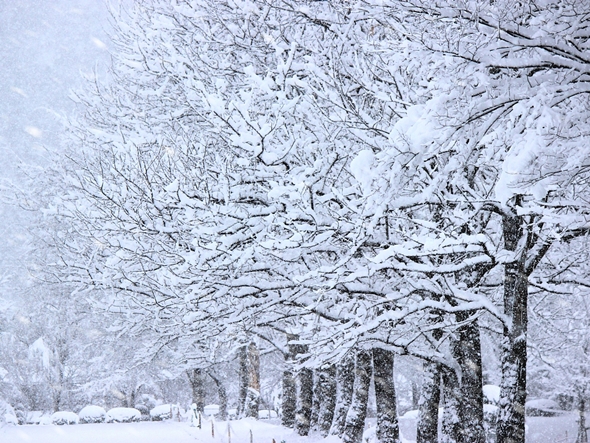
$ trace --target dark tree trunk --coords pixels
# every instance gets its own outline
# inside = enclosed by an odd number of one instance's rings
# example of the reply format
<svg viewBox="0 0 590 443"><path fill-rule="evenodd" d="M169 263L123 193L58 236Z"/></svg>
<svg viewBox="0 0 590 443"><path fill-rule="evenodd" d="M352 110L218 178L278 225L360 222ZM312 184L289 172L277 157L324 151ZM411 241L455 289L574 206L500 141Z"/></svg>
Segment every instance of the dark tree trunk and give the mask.
<svg viewBox="0 0 590 443"><path fill-rule="evenodd" d="M578 431L576 441L575 443L588 443L588 437L586 425L585 411L586 409L585 404L584 391L578 393L578 408L579 412L578 427Z"/></svg>
<svg viewBox="0 0 590 443"><path fill-rule="evenodd" d="M441 365L442 372L443 400L443 410L440 443L463 443L462 434L463 424L461 420L461 394L460 383L455 370Z"/></svg>
<svg viewBox="0 0 590 443"><path fill-rule="evenodd" d="M330 430L330 434L342 437L346 421L346 417L352 401L354 386L354 381L355 377L354 373L355 363L353 354L348 354L337 366L337 392L336 409L335 407L333 422Z"/></svg>
<svg viewBox="0 0 590 443"><path fill-rule="evenodd" d="M412 379L411 384L412 404L412 410L417 410L418 408L420 396L420 390L418 384L414 381Z"/></svg>
<svg viewBox="0 0 590 443"><path fill-rule="evenodd" d="M423 375L423 380L419 404L419 416L417 426L417 443L438 443L438 412L440 400L441 370L441 364L430 362L424 362Z"/></svg>
<svg viewBox="0 0 590 443"><path fill-rule="evenodd" d="M457 331L458 338L453 344L453 353L461 368L460 394L459 403L460 408L459 415L462 425L461 436L464 443L485 443L486 439L483 418L483 383L480 334L479 327L476 321L468 321L475 312L462 312L457 314L457 323L467 323Z"/></svg>
<svg viewBox="0 0 590 443"><path fill-rule="evenodd" d="M257 346L253 341L248 345L247 352L247 372L248 378L247 393L245 409L245 416L258 419L258 415L260 399L260 354Z"/></svg>
<svg viewBox="0 0 590 443"><path fill-rule="evenodd" d="M376 348L373 351L373 359L374 381L377 415L377 438L382 443L399 443L399 428L397 416L396 395L394 381L394 355L392 351Z"/></svg>
<svg viewBox="0 0 590 443"><path fill-rule="evenodd" d="M295 423L295 419L297 403L297 391L294 374L293 367L297 354L296 355L297 347L291 344L288 344L288 352L285 356L285 368L283 372L282 385L282 416L281 421L283 426L293 428ZM297 336L293 335L287 335L287 343L297 339Z"/></svg>
<svg viewBox="0 0 590 443"><path fill-rule="evenodd" d="M343 443L361 443L363 434L367 409L369 391L372 373L372 352L363 350L358 352L356 357L354 389L351 405L347 414L344 432L342 438Z"/></svg>
<svg viewBox="0 0 590 443"><path fill-rule="evenodd" d="M578 420L578 434L576 437L576 443L588 443L588 430L586 427L586 400L584 397L585 392L582 389L578 394L578 411L579 415Z"/></svg>
<svg viewBox="0 0 590 443"><path fill-rule="evenodd" d="M318 372L319 376L319 388L320 404L318 422L318 427L322 437L328 437L332 423L335 411L337 392L337 385L336 378L337 372L336 367L333 363L328 365L324 365Z"/></svg>
<svg viewBox="0 0 590 443"><path fill-rule="evenodd" d="M238 417L244 417L246 410L246 405L248 394L248 358L247 345L239 348L238 352L239 364L239 381L238 402L237 413Z"/></svg>
<svg viewBox="0 0 590 443"><path fill-rule="evenodd" d="M203 369L195 369L187 371L187 375L191 385L192 393L192 400L197 406L197 411L203 414L204 408L204 397L203 374Z"/></svg>
<svg viewBox="0 0 590 443"><path fill-rule="evenodd" d="M310 423L310 431L317 431L318 429L319 417L321 401L320 385L319 374L319 369L315 369L313 372L313 399L311 412Z"/></svg>
<svg viewBox="0 0 590 443"><path fill-rule="evenodd" d="M528 317L527 313L528 295L528 277L525 265L526 251L520 251L514 261L505 264L504 275L504 313L512 323L510 327L504 327L503 336L501 395L499 405L500 409L497 426L497 443L525 443L526 366L527 358L527 335ZM506 250L516 252L523 233L524 217L517 215L503 217L503 223L504 245Z"/></svg>
<svg viewBox="0 0 590 443"><path fill-rule="evenodd" d="M209 372L208 374L215 383L217 387L219 400L219 407L218 418L221 420L227 420L227 409L228 401L226 389L220 379L211 373Z"/></svg>
<svg viewBox="0 0 590 443"><path fill-rule="evenodd" d="M298 371L296 379L297 391L297 409L295 423L295 428L298 434L302 436L306 436L309 435L313 400L313 371L308 368L303 368Z"/></svg>

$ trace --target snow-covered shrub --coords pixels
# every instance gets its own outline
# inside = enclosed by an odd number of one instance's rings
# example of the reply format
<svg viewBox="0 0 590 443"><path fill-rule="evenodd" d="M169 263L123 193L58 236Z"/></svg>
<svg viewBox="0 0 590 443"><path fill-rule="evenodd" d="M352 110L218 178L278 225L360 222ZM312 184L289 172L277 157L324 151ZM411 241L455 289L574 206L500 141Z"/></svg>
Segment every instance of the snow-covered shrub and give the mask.
<svg viewBox="0 0 590 443"><path fill-rule="evenodd" d="M58 411L51 415L51 420L52 424L57 425L71 425L78 424L79 420L78 415L72 412L68 411Z"/></svg>
<svg viewBox="0 0 590 443"><path fill-rule="evenodd" d="M405 413L401 418L408 419L417 420L419 415L419 410L410 410L406 412Z"/></svg>
<svg viewBox="0 0 590 443"><path fill-rule="evenodd" d="M107 412L107 416L106 421L111 422L123 423L136 422L140 421L141 417L141 412L134 408L127 408L120 407L111 409Z"/></svg>
<svg viewBox="0 0 590 443"><path fill-rule="evenodd" d="M9 404L3 400L0 399L0 424L11 424L15 425L18 424L18 421L14 408Z"/></svg>
<svg viewBox="0 0 590 443"><path fill-rule="evenodd" d="M144 404L135 404L135 409L139 410L141 414L141 421L146 421L150 420L150 408Z"/></svg>
<svg viewBox="0 0 590 443"><path fill-rule="evenodd" d="M496 405L498 404L500 398L500 394L501 388L496 385L484 385L482 389L483 389L483 400L485 404Z"/></svg>
<svg viewBox="0 0 590 443"><path fill-rule="evenodd" d="M278 415L276 411L272 410L259 410L258 413L259 419L274 419L278 417Z"/></svg>
<svg viewBox="0 0 590 443"><path fill-rule="evenodd" d="M554 416L559 415L563 412L560 409L558 404L554 400L546 399L536 399L525 402L525 411L526 415L531 416Z"/></svg>
<svg viewBox="0 0 590 443"><path fill-rule="evenodd" d="M47 414L45 414L40 418L39 425L50 425L52 424L52 420L51 415Z"/></svg>
<svg viewBox="0 0 590 443"><path fill-rule="evenodd" d="M106 418L106 413L105 409L99 406L90 405L83 408L79 413L79 417L80 423L101 423L105 422Z"/></svg>
<svg viewBox="0 0 590 443"><path fill-rule="evenodd" d="M25 419L25 423L27 424L31 424L38 425L44 413L43 411L30 411L26 413Z"/></svg>
<svg viewBox="0 0 590 443"><path fill-rule="evenodd" d="M19 425L23 425L26 424L26 420L27 414L26 410L23 404L20 403L14 406L14 414L16 417Z"/></svg>
<svg viewBox="0 0 590 443"><path fill-rule="evenodd" d="M218 413L219 413L219 405L211 404L212 405L208 405L204 406L204 410L203 414L206 416L212 416Z"/></svg>
<svg viewBox="0 0 590 443"><path fill-rule="evenodd" d="M484 417L484 430L486 437L486 441L491 442L496 442L496 427L499 409L496 405L484 403L483 407Z"/></svg>
<svg viewBox="0 0 590 443"><path fill-rule="evenodd" d="M172 418L172 410L170 404L163 404L165 405L160 405L153 408L150 413L151 420L156 421L160 421Z"/></svg>

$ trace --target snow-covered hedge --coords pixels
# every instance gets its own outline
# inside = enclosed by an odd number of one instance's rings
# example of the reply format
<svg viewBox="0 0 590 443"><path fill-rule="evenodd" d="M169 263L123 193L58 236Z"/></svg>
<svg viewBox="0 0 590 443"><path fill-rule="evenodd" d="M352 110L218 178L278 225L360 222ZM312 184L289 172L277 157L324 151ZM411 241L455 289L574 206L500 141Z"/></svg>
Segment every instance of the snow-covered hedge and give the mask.
<svg viewBox="0 0 590 443"><path fill-rule="evenodd" d="M42 411L30 411L26 413L25 418L25 424L32 424L37 425L40 423L42 416L43 418L44 412Z"/></svg>
<svg viewBox="0 0 590 443"><path fill-rule="evenodd" d="M211 404L212 405L208 405L204 406L204 415L207 416L213 416L218 413L219 413L219 405Z"/></svg>
<svg viewBox="0 0 590 443"><path fill-rule="evenodd" d="M150 416L153 421L159 421L168 419L172 418L171 408L171 404L163 404L165 405L160 405L153 408L150 412Z"/></svg>
<svg viewBox="0 0 590 443"><path fill-rule="evenodd" d="M123 423L136 422L140 421L141 417L141 412L134 408L127 408L119 407L111 409L107 412L106 421L111 422Z"/></svg>
<svg viewBox="0 0 590 443"><path fill-rule="evenodd" d="M278 415L276 411L272 410L260 410L259 409L258 414L259 419L274 419L278 417Z"/></svg>
<svg viewBox="0 0 590 443"><path fill-rule="evenodd" d="M5 424L11 424L15 425L18 424L18 421L14 408L4 400L0 399L0 425Z"/></svg>
<svg viewBox="0 0 590 443"><path fill-rule="evenodd" d="M80 423L101 423L105 422L106 418L106 413L105 409L99 406L90 405L83 408L79 413L79 417Z"/></svg>
<svg viewBox="0 0 590 443"><path fill-rule="evenodd" d="M78 424L79 420L78 415L72 412L68 411L59 411L52 414L51 419L52 424L57 425L71 425Z"/></svg>
<svg viewBox="0 0 590 443"><path fill-rule="evenodd" d="M525 411L526 415L531 416L553 416L560 415L562 412L559 406L555 401L548 399L536 399L525 402Z"/></svg>

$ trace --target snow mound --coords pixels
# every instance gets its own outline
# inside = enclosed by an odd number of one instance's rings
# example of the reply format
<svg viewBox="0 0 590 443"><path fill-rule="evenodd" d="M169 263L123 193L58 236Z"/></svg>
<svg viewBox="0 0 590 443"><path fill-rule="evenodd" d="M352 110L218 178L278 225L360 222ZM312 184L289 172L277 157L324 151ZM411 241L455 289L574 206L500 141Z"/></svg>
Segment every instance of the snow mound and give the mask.
<svg viewBox="0 0 590 443"><path fill-rule="evenodd" d="M401 417L400 418L408 419L417 420L419 415L419 410L409 410Z"/></svg>
<svg viewBox="0 0 590 443"><path fill-rule="evenodd" d="M212 404L204 407L204 415L207 416L212 416L218 413L219 413L219 405Z"/></svg>
<svg viewBox="0 0 590 443"><path fill-rule="evenodd" d="M494 385L484 385L483 388L484 403L495 405L499 403L500 397L501 387Z"/></svg>
<svg viewBox="0 0 590 443"><path fill-rule="evenodd" d="M559 407L559 406L555 401L548 399L536 399L525 402L525 411L526 415L531 416L553 416L558 415L562 412Z"/></svg>
<svg viewBox="0 0 590 443"><path fill-rule="evenodd" d="M106 419L107 422L127 423L132 422L136 422L140 421L141 417L140 411L134 408L127 408L120 407L111 409L107 412Z"/></svg>
<svg viewBox="0 0 590 443"><path fill-rule="evenodd" d="M153 408L150 413L151 420L156 421L160 421L172 418L172 408L170 404L163 404L165 405L160 405Z"/></svg>
<svg viewBox="0 0 590 443"><path fill-rule="evenodd" d="M106 413L105 409L99 406L90 405L83 408L79 413L80 423L101 423L105 422L106 418Z"/></svg>
<svg viewBox="0 0 590 443"><path fill-rule="evenodd" d="M51 415L44 415L40 418L39 425L50 425L52 424L52 420Z"/></svg>
<svg viewBox="0 0 590 443"><path fill-rule="evenodd" d="M259 410L258 413L259 419L274 419L278 417L278 415L276 411L272 410Z"/></svg>
<svg viewBox="0 0 590 443"><path fill-rule="evenodd" d="M28 424L32 424L37 425L40 423L42 416L43 418L44 412L42 411L30 411L26 413L25 418L25 423Z"/></svg>
<svg viewBox="0 0 590 443"><path fill-rule="evenodd" d="M18 424L18 419L15 412L13 407L5 401L0 399L0 428L3 423L8 424L14 424L14 425Z"/></svg>
<svg viewBox="0 0 590 443"><path fill-rule="evenodd" d="M55 425L71 425L78 424L79 420L78 415L72 412L68 411L58 411L51 415L51 423Z"/></svg>

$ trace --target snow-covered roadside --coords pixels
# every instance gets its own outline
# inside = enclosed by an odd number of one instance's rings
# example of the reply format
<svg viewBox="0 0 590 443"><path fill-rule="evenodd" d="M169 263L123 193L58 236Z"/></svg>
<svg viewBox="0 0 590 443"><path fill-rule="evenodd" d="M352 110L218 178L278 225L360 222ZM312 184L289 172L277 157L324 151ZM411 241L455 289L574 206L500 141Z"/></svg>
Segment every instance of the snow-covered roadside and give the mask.
<svg viewBox="0 0 590 443"><path fill-rule="evenodd" d="M228 442L228 422L212 422L205 419L202 429L191 428L187 422L166 421L152 422L74 425L70 426L40 425L18 426L9 425L0 428L0 443L168 443L250 443L250 432L252 432L252 443L342 443L339 438L332 436L325 439L320 436L300 437L292 430L281 426L274 420L269 421L261 420L246 419L229 422L230 441ZM527 443L553 443L557 442L572 443L575 439L575 413L558 417L527 417ZM402 437L415 438L415 423L411 420L401 419L402 443L413 443ZM375 424L369 421L364 438L373 441ZM212 437L212 423L214 433Z"/></svg>
<svg viewBox="0 0 590 443"><path fill-rule="evenodd" d="M63 426L47 425L5 426L0 429L0 443L6 443L114 443L165 443L169 442L182 443L228 443L228 427L227 422L213 422L214 437L211 432L212 422L205 419L202 429L192 428L187 422L165 421L157 422L84 424L84 425ZM312 443L316 439L298 436L293 430L285 428L275 423L246 419L230 422L230 431L231 443L250 443L250 431L252 431L252 443L258 443L280 443ZM339 439L335 437L324 439L318 436L317 440L322 440L323 443L340 443Z"/></svg>

